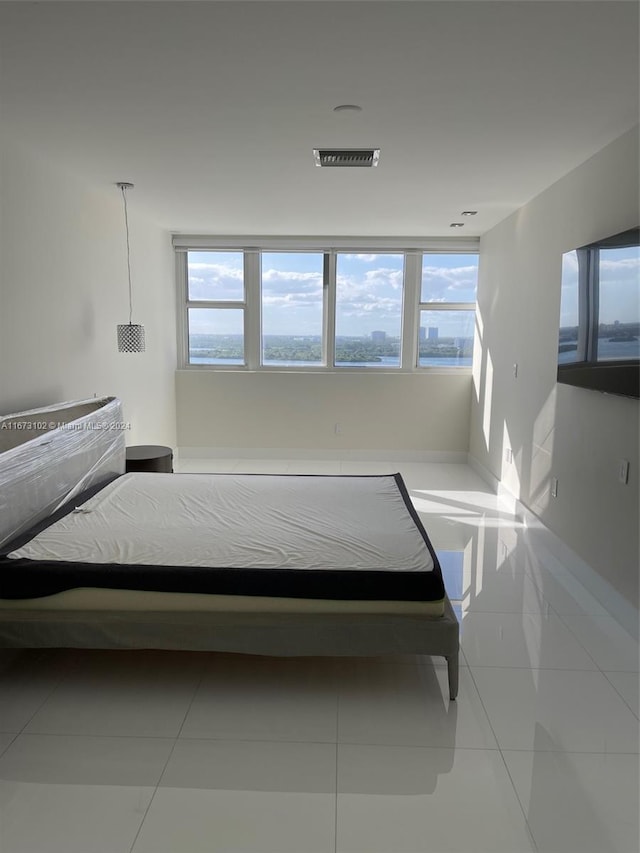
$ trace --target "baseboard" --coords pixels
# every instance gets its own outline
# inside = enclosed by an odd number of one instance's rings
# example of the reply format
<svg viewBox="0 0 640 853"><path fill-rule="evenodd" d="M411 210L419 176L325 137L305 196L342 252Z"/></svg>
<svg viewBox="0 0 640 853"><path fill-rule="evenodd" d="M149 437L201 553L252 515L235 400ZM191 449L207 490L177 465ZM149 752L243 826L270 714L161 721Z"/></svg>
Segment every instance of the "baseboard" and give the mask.
<svg viewBox="0 0 640 853"><path fill-rule="evenodd" d="M491 472L470 453L467 453L467 463L481 478L484 482L488 484L493 491L497 494L500 486L500 482L498 478L494 476Z"/></svg>
<svg viewBox="0 0 640 853"><path fill-rule="evenodd" d="M508 512L516 516L528 530L536 530L536 558L540 560L551 570L555 567L567 570L590 592L627 632L638 639L639 634L639 613L635 606L626 599L607 581L554 532L544 524L544 522L481 463L469 453L468 464L497 494L501 504Z"/></svg>
<svg viewBox="0 0 640 853"><path fill-rule="evenodd" d="M627 632L637 639L640 633L639 622L639 614L637 608L620 594L616 589L554 532L528 507L512 494L502 483L498 493L503 493L501 499L506 503L513 502L514 513L528 530L535 530L536 558L553 571L554 567L569 571Z"/></svg>
<svg viewBox="0 0 640 853"><path fill-rule="evenodd" d="M377 450L343 449L268 448L195 447L191 446L177 448L178 459L216 459L238 458L243 459L282 459L371 461L384 460L399 462L416 462L466 464L468 455L465 451L446 451L400 450L381 449Z"/></svg>
<svg viewBox="0 0 640 853"><path fill-rule="evenodd" d="M636 639L640 637L639 616L638 609L624 597L605 579L542 521L538 516L521 502L517 500L517 515L527 529L536 531L536 557L540 560L551 570L555 567L566 569L583 585L624 629Z"/></svg>
<svg viewBox="0 0 640 853"><path fill-rule="evenodd" d="M472 455L468 453L468 464L492 490L497 495L501 509L512 515L517 515L519 502L506 486L481 463Z"/></svg>

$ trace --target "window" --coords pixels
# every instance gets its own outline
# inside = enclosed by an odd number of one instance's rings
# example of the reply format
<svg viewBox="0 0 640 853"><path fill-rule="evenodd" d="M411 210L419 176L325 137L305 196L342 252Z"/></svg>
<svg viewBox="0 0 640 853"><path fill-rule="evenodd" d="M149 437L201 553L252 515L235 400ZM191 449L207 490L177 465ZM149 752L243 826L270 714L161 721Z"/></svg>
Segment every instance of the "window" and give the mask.
<svg viewBox="0 0 640 853"><path fill-rule="evenodd" d="M323 363L324 288L323 283L324 256L320 253L286 253L262 252L261 260L261 364L265 366L317 366Z"/></svg>
<svg viewBox="0 0 640 853"><path fill-rule="evenodd" d="M558 343L558 382L636 397L640 392L640 229L633 229L565 253L562 259L561 302Z"/></svg>
<svg viewBox="0 0 640 853"><path fill-rule="evenodd" d="M188 360L189 364L245 365L244 329L245 311L244 258L242 252L187 252L187 318Z"/></svg>
<svg viewBox="0 0 640 853"><path fill-rule="evenodd" d="M404 277L404 254L355 254L339 253L336 260L335 363L336 367L400 367L402 331Z"/></svg>
<svg viewBox="0 0 640 853"><path fill-rule="evenodd" d="M239 369L365 370L410 371L421 369L471 368L478 268L477 241L464 241L464 247L454 253L427 249L397 250L392 241L373 240L374 249L366 245L360 250L327 246L311 238L264 238L260 247L239 247L239 239L224 246L214 239L175 237L178 258L178 277L185 307L180 323L182 362L185 366Z"/></svg>
<svg viewBox="0 0 640 853"><path fill-rule="evenodd" d="M478 273L478 256L466 254L429 254L423 256L420 295L418 365L446 367L455 366L470 367L472 363L475 320L475 309Z"/></svg>

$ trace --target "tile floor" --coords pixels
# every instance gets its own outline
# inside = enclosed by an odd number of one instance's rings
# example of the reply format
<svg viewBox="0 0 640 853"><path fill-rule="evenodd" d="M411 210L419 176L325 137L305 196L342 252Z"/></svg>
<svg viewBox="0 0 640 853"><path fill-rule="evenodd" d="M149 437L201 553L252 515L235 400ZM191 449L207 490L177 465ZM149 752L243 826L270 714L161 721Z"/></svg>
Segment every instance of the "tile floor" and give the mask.
<svg viewBox="0 0 640 853"><path fill-rule="evenodd" d="M362 659L276 659L207 653L48 650L0 651L0 853L347 853L638 853L638 644L564 566L546 565L536 546L536 532L498 508L497 498L467 465L265 460L186 460L180 470L336 473L376 473L400 470L441 558L447 587L462 622L461 682L458 702L449 702L444 662L424 656L397 656Z"/></svg>

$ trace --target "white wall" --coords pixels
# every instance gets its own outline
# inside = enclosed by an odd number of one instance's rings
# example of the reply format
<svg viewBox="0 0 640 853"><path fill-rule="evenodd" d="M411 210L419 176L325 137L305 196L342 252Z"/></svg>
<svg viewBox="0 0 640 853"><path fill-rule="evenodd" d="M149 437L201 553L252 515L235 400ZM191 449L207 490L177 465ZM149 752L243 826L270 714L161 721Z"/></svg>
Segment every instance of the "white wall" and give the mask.
<svg viewBox="0 0 640 853"><path fill-rule="evenodd" d="M89 187L47 160L4 139L0 148L0 231L3 237L0 271L0 414L71 399L111 394L122 398L125 420L132 422L126 443L160 443L175 446L175 404L174 373L176 360L174 274L170 235L136 214L136 188L128 194L135 321L145 324L148 348L144 354L121 354L117 352L116 323L128 321L128 293L122 197L116 186ZM115 180L134 180L135 175L113 175Z"/></svg>
<svg viewBox="0 0 640 853"><path fill-rule="evenodd" d="M466 453L468 449L471 390L470 375L416 374L253 372L244 373L207 370L184 370L177 373L178 442L181 447L250 448L273 448L332 451L357 450L425 451ZM336 423L341 431L336 434Z"/></svg>
<svg viewBox="0 0 640 853"><path fill-rule="evenodd" d="M556 360L560 305L561 259L563 252L638 225L638 129L619 138L482 237L478 307L479 336L475 361L470 444L471 455L629 601L638 602L639 524L638 477L639 401L556 384ZM628 486L618 483L618 460L631 460L631 474ZM560 479L557 499L550 496L551 477ZM505 462L505 449L513 449L513 465ZM513 364L518 363L518 379L513 376Z"/></svg>

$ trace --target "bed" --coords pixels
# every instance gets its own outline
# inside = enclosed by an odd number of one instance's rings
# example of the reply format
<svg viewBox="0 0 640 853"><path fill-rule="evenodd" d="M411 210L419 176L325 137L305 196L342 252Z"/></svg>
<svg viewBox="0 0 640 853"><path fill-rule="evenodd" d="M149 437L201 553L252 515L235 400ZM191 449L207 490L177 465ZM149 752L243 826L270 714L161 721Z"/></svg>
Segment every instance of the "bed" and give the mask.
<svg viewBox="0 0 640 853"><path fill-rule="evenodd" d="M12 516L13 531L4 526L0 555L0 645L18 647L157 648L210 650L271 655L347 655L430 654L446 657L451 699L457 695L459 626L445 592L439 562L399 474L356 477L305 475L124 473L124 438L119 400L106 398L62 407L80 417L63 422L22 412L35 422L50 422L55 425L0 454L0 482L5 496L15 494L21 512ZM42 459L51 456L54 482L48 486Z"/></svg>

